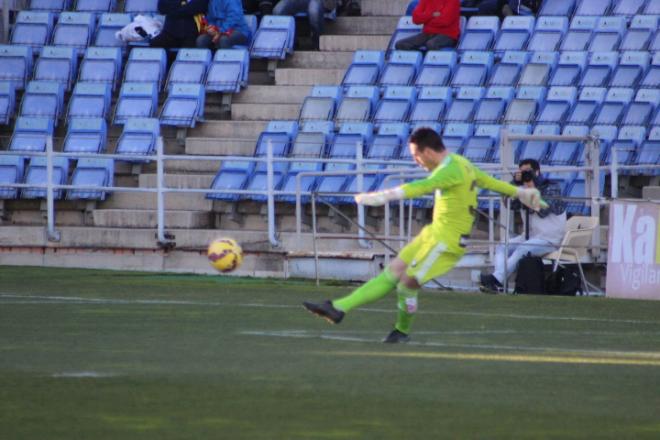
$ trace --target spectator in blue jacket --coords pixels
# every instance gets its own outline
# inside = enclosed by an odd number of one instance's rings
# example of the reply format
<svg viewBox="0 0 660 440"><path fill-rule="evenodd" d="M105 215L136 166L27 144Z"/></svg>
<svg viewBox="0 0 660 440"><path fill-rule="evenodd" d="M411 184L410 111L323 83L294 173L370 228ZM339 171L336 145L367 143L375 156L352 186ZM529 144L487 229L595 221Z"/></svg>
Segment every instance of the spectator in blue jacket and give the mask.
<svg viewBox="0 0 660 440"><path fill-rule="evenodd" d="M200 22L201 14L205 14L207 10L208 0L158 0L158 11L165 16L165 22L160 34L149 42L152 47L174 48L189 47L195 47L196 42L200 29Z"/></svg>
<svg viewBox="0 0 660 440"><path fill-rule="evenodd" d="M197 38L197 47L201 48L218 49L216 48L225 49L230 48L236 45L248 45L251 37L249 30L244 17L243 8L241 0L210 0L208 5L207 22L206 32L201 35Z"/></svg>

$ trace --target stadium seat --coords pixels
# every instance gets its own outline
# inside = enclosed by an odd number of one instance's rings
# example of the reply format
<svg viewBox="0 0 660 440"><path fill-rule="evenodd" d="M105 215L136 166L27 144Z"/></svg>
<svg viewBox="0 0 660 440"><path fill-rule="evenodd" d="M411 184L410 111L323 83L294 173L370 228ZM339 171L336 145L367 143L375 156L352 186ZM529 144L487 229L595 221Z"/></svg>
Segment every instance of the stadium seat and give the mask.
<svg viewBox="0 0 660 440"><path fill-rule="evenodd" d="M438 86L447 86L457 62L457 56L455 51L429 51L424 58L422 65L415 81L415 86L419 87Z"/></svg>
<svg viewBox="0 0 660 440"><path fill-rule="evenodd" d="M310 96L305 97L300 111L299 118L300 121L315 120L330 120L334 119L335 113L342 96L341 88L337 86L313 86Z"/></svg>
<svg viewBox="0 0 660 440"><path fill-rule="evenodd" d="M63 151L69 153L98 153L105 152L107 143L107 125L105 119L101 118L77 118L70 121L64 142Z"/></svg>
<svg viewBox="0 0 660 440"><path fill-rule="evenodd" d="M499 142L501 126L494 124L484 124L475 126L474 134L466 140L465 145L460 151L463 156L476 163L485 163L490 162L494 149L498 146Z"/></svg>
<svg viewBox="0 0 660 440"><path fill-rule="evenodd" d="M532 55L528 64L523 67L518 83L519 86L546 86L557 64L559 56L558 52L535 52Z"/></svg>
<svg viewBox="0 0 660 440"><path fill-rule="evenodd" d="M604 163L609 153L611 143L616 139L618 132L618 127L613 125L594 125L589 133L593 136L595 136L599 139L600 147L600 161ZM584 165L585 163L586 148L583 148L578 157L578 165Z"/></svg>
<svg viewBox="0 0 660 440"><path fill-rule="evenodd" d="M653 127L650 131L647 140L644 141L639 148L633 162L634 165L656 165L660 164L660 127ZM656 175L660 174L660 170L658 169L650 170L652 169L643 169L639 170L635 170L635 174L652 175Z"/></svg>
<svg viewBox="0 0 660 440"><path fill-rule="evenodd" d="M38 117L19 117L16 121L13 134L10 141L9 151L32 152L42 152L46 151L46 144L48 136L52 137L54 133L54 124L51 119Z"/></svg>
<svg viewBox="0 0 660 440"><path fill-rule="evenodd" d="M35 64L33 79L41 81L54 81L62 84L65 91L70 91L74 76L77 70L78 60L73 48L50 46L44 46L41 51L40 55Z"/></svg>
<svg viewBox="0 0 660 440"><path fill-rule="evenodd" d="M650 57L648 52L644 51L622 52L619 64L615 69L609 81L609 87L633 87L637 85L642 78L648 67L650 62Z"/></svg>
<svg viewBox="0 0 660 440"><path fill-rule="evenodd" d="M113 124L120 125L125 123L128 119L135 118L150 118L155 116L158 104L158 92L154 83L136 83L124 82L120 90L113 120Z"/></svg>
<svg viewBox="0 0 660 440"><path fill-rule="evenodd" d="M127 120L124 125L122 133L118 139L115 154L120 155L129 155L138 157L151 155L155 152L157 140L160 135L160 125L158 120L154 118L135 118ZM137 162L143 162L138 159ZM130 160L123 160L130 162Z"/></svg>
<svg viewBox="0 0 660 440"><path fill-rule="evenodd" d="M579 0L577 8L575 12L575 16L605 16L609 10L612 2L612 0L601 0L597 1L589 0Z"/></svg>
<svg viewBox="0 0 660 440"><path fill-rule="evenodd" d="M577 98L577 89L574 87L550 87L544 104L540 110L538 115L535 121L542 123L555 123L562 124L566 116L573 107Z"/></svg>
<svg viewBox="0 0 660 440"><path fill-rule="evenodd" d="M406 121L416 99L417 93L415 87L409 86L403 87L391 86L386 88L383 97L378 104L374 114L373 120L374 124L381 124L387 122L399 122Z"/></svg>
<svg viewBox="0 0 660 440"><path fill-rule="evenodd" d="M634 89L630 88L613 88L608 90L606 97L600 109L596 114L593 121L593 124L603 125L618 124L632 100L634 96Z"/></svg>
<svg viewBox="0 0 660 440"><path fill-rule="evenodd" d="M500 53L511 50L518 51L525 49L534 29L536 19L532 16L514 16L508 16L503 20L502 25L494 45L493 50Z"/></svg>
<svg viewBox="0 0 660 440"><path fill-rule="evenodd" d="M130 53L128 59L124 75L124 81L131 82L151 82L157 85L158 90L162 90L163 80L165 76L167 60L166 50L160 48L133 48Z"/></svg>
<svg viewBox="0 0 660 440"><path fill-rule="evenodd" d="M244 14L244 20L247 26L250 33L250 42L252 38L256 33L258 28L258 23L257 16L249 14ZM249 45L249 41L247 45L237 45L233 46L233 49L241 49L245 50L249 52L249 48L250 44Z"/></svg>
<svg viewBox="0 0 660 440"><path fill-rule="evenodd" d="M86 118L95 117L106 118L109 112L111 103L111 89L110 84L85 82L78 82L75 86L69 102L67 120L70 121L75 118Z"/></svg>
<svg viewBox="0 0 660 440"><path fill-rule="evenodd" d="M490 16L471 16L468 21L464 31L462 33L458 47L458 51L481 51L490 49L494 41L500 25L498 17Z"/></svg>
<svg viewBox="0 0 660 440"><path fill-rule="evenodd" d="M470 123L447 123L445 126L441 136L446 148L453 153L459 152L469 137L473 136L474 132L474 126Z"/></svg>
<svg viewBox="0 0 660 440"><path fill-rule="evenodd" d="M32 52L32 48L28 46L8 45L0 45L0 81L12 81L16 90L24 90L28 78L32 72L32 63L33 59Z"/></svg>
<svg viewBox="0 0 660 440"><path fill-rule="evenodd" d="M588 53L584 51L567 51L560 54L557 66L548 83L549 86L570 86L576 84L581 77L584 70L587 64Z"/></svg>
<svg viewBox="0 0 660 440"><path fill-rule="evenodd" d="M180 49L177 54L176 59L170 68L166 84L167 89L170 90L174 85L185 84L195 84L200 85L204 84L206 74L212 59L212 52L208 49Z"/></svg>
<svg viewBox="0 0 660 440"><path fill-rule="evenodd" d="M82 55L86 47L90 44L94 30L95 20L95 15L87 12L63 12L60 16L57 24L54 30L52 40L52 45L59 46L73 47L76 51L78 55Z"/></svg>
<svg viewBox="0 0 660 440"><path fill-rule="evenodd" d="M607 89L603 88L586 87L582 89L574 107L566 119L566 124L590 124L594 116L600 109L607 93Z"/></svg>
<svg viewBox="0 0 660 440"><path fill-rule="evenodd" d="M34 157L29 161L25 175L25 184L38 185L47 185L47 168L46 157ZM52 183L55 185L63 185L67 182L69 167L69 159L64 157L52 157L53 166ZM47 197L47 192L46 188L23 188L21 192L21 198L26 199L43 199ZM63 190L57 189L53 191L53 198L57 200L61 199L63 195Z"/></svg>
<svg viewBox="0 0 660 440"><path fill-rule="evenodd" d="M444 118L447 121L467 121L471 120L477 106L485 94L485 89L482 87L462 87L457 90L456 96L450 104Z"/></svg>
<svg viewBox="0 0 660 440"><path fill-rule="evenodd" d="M585 69L582 77L578 85L580 87L603 87L607 85L610 77L614 71L618 63L618 52L596 52L591 54L588 64Z"/></svg>
<svg viewBox="0 0 660 440"><path fill-rule="evenodd" d="M652 38L649 44L648 51L653 52L657 53L660 49L660 32L656 32L654 36Z"/></svg>
<svg viewBox="0 0 660 440"><path fill-rule="evenodd" d="M374 86L353 86L348 89L340 103L335 116L335 121L339 124L346 122L363 122L370 121L377 103L379 95L378 88Z"/></svg>
<svg viewBox="0 0 660 440"><path fill-rule="evenodd" d="M167 98L160 113L160 120L162 125L169 125L194 128L197 121L202 121L204 116L205 94L202 84L176 84L171 87Z"/></svg>
<svg viewBox="0 0 660 440"><path fill-rule="evenodd" d="M215 190L230 191L225 193L209 193L205 195L207 199L226 201L231 202L240 200L241 194L231 193L232 190L244 190L250 176L252 175L254 167L254 162L247 160L243 161L237 160L223 160L218 171L211 184L210 189Z"/></svg>
<svg viewBox="0 0 660 440"><path fill-rule="evenodd" d="M528 63L531 56L531 52L519 51L506 51L502 57L499 63L496 63L491 71L490 76L488 81L488 85L493 86L516 86L523 67Z"/></svg>
<svg viewBox="0 0 660 440"><path fill-rule="evenodd" d="M651 116L655 114L656 110L660 104L660 90L656 89L639 89L636 94L635 98L628 107L621 121L622 125L640 125L645 126L650 122Z"/></svg>
<svg viewBox="0 0 660 440"><path fill-rule="evenodd" d="M7 125L12 117L14 117L15 107L15 94L16 94L13 82L1 81L0 84L0 125Z"/></svg>
<svg viewBox="0 0 660 440"><path fill-rule="evenodd" d="M100 17L96 34L94 41L94 46L101 47L125 47L126 43L122 40L116 38L115 34L133 21L130 14L116 13L103 13Z"/></svg>
<svg viewBox="0 0 660 440"><path fill-rule="evenodd" d="M469 86L480 86L484 84L493 65L493 61L494 57L492 52L483 52L467 51L462 53L459 64L457 65L451 80L452 87Z"/></svg>
<svg viewBox="0 0 660 440"><path fill-rule="evenodd" d="M651 88L660 86L660 52L656 52L651 61L651 64L646 73L644 77L640 83L640 87L646 87Z"/></svg>
<svg viewBox="0 0 660 440"><path fill-rule="evenodd" d="M422 31L422 25L414 24L411 16L403 16L399 18L397 26L389 42L387 51L389 53L395 50L396 43L400 40L417 34Z"/></svg>
<svg viewBox="0 0 660 440"><path fill-rule="evenodd" d="M621 43L619 49L621 51L637 51L646 50L653 36L656 32L658 28L658 17L649 15L636 15L633 19L628 30Z"/></svg>
<svg viewBox="0 0 660 440"><path fill-rule="evenodd" d="M383 87L390 86L406 86L412 84L421 65L423 57L421 53L417 51L393 51L388 62L383 68L380 78L378 80L378 84Z"/></svg>
<svg viewBox="0 0 660 440"><path fill-rule="evenodd" d="M537 87L525 86L517 88L516 97L510 103L505 113L503 121L506 124L525 124L531 122L535 116L539 107L542 105L545 98L546 90L544 87Z"/></svg>
<svg viewBox="0 0 660 440"><path fill-rule="evenodd" d="M630 165L636 152L639 149L646 138L646 128L641 126L621 126L617 136L611 143L609 148L603 161L605 165L609 165L613 162L613 157L616 153L619 165Z"/></svg>
<svg viewBox="0 0 660 440"><path fill-rule="evenodd" d="M288 16L275 16L269 15L263 17L256 33L254 34L250 50L251 56L255 58L284 59L286 55L293 52L295 36L295 22L294 17Z"/></svg>
<svg viewBox="0 0 660 440"><path fill-rule="evenodd" d="M267 157L268 153L268 144L270 143L272 150L273 157L284 157L288 156L291 148L293 139L297 137L299 126L297 121L270 121L265 130L260 134L255 147L254 157ZM288 165L286 162L274 162L273 167L280 172L285 172ZM266 165L263 161L255 165L256 170L266 170Z"/></svg>
<svg viewBox="0 0 660 440"><path fill-rule="evenodd" d="M409 134L409 128L408 124L402 123L386 123L380 125L376 134L374 135L371 143L367 145L368 150L365 158L369 160L375 160L386 161L398 159L402 148L408 148L407 141ZM387 164L370 164L364 166L367 168L376 169L385 168Z"/></svg>
<svg viewBox="0 0 660 440"><path fill-rule="evenodd" d="M486 90L485 97L478 102L474 116L474 121L477 123L496 123L500 121L509 103L515 96L515 91L513 87L491 87Z"/></svg>
<svg viewBox="0 0 660 440"><path fill-rule="evenodd" d="M572 15L576 5L576 0L545 0L539 12L538 16L562 16L566 17Z"/></svg>
<svg viewBox="0 0 660 440"><path fill-rule="evenodd" d="M333 136L335 127L333 121L308 121L303 123L293 141L289 156L292 157L324 157L327 147Z"/></svg>
<svg viewBox="0 0 660 440"><path fill-rule="evenodd" d="M535 28L532 36L527 45L527 50L532 52L541 51L556 51L568 30L569 22L567 16L542 16L537 19Z"/></svg>
<svg viewBox="0 0 660 440"><path fill-rule="evenodd" d="M0 155L0 200L15 199L18 197L19 192L18 188L3 187L2 184L18 184L23 182L25 163L25 157L14 155Z"/></svg>
<svg viewBox="0 0 660 440"><path fill-rule="evenodd" d="M354 53L351 65L348 68L342 81L342 86L347 87L355 85L375 85L384 64L384 53L381 51L359 50Z"/></svg>
<svg viewBox="0 0 660 440"><path fill-rule="evenodd" d="M79 12L89 12L98 14L113 11L115 4L115 0L75 0L75 10Z"/></svg>
<svg viewBox="0 0 660 440"><path fill-rule="evenodd" d="M529 124L508 124L510 125L501 126L501 129L504 129L510 134L528 135L532 133L532 126ZM491 163L501 163L501 148L494 148L490 160ZM511 150L514 155L519 148L523 141L516 140L512 141L510 139Z"/></svg>
<svg viewBox="0 0 660 440"><path fill-rule="evenodd" d="M409 120L412 123L427 123L440 121L444 116L447 107L451 104L452 96L451 88L445 87L423 87L418 94L417 100L413 106L410 113Z"/></svg>
<svg viewBox="0 0 660 440"><path fill-rule="evenodd" d="M114 180L114 160L106 158L79 158L76 167L73 171L70 186L89 187L112 187ZM80 189L68 189L66 197L67 200L94 200L101 201L105 200L109 192L106 190Z"/></svg>
<svg viewBox="0 0 660 440"><path fill-rule="evenodd" d="M643 14L650 15L660 15L660 3L656 1L650 0L648 0L643 10Z"/></svg>
<svg viewBox="0 0 660 440"><path fill-rule="evenodd" d="M111 85L111 90L114 90L118 81L122 68L122 57L120 48L109 48L91 47L86 49L84 57L81 64L79 76L79 81L90 82L97 82Z"/></svg>
<svg viewBox="0 0 660 440"><path fill-rule="evenodd" d="M617 16L621 16L630 18L639 13L641 13L647 1L648 0L623 0L618 2L614 2L611 12L611 14ZM653 0L649 1L653 3Z"/></svg>
<svg viewBox="0 0 660 440"><path fill-rule="evenodd" d="M570 24L569 29L562 41L560 47L560 51L586 51L592 38L592 34L598 23L598 16L574 16Z"/></svg>
<svg viewBox="0 0 660 440"><path fill-rule="evenodd" d="M31 0L28 9L32 11L47 11L57 13L70 9L70 0Z"/></svg>
<svg viewBox="0 0 660 440"><path fill-rule="evenodd" d="M30 81L27 85L22 99L20 111L20 116L46 117L53 120L56 126L63 110L63 102L64 90L61 83L49 81Z"/></svg>
<svg viewBox="0 0 660 440"><path fill-rule="evenodd" d="M158 13L158 0L124 0L124 12L136 15L140 14L145 15L153 15Z"/></svg>
<svg viewBox="0 0 660 440"><path fill-rule="evenodd" d="M552 142L543 140L537 140L531 141L522 142L515 155L515 160L518 164L522 159L534 159L542 163L546 163L546 158L549 153ZM544 125L540 124L535 127L533 131L533 135L560 135L560 128L559 124L550 124Z"/></svg>
<svg viewBox="0 0 660 440"><path fill-rule="evenodd" d="M551 149L547 161L548 165L558 166L565 165L574 165L583 147L582 142L576 141L563 141L555 143ZM585 125L566 125L562 131L562 135L567 136L580 136L585 137L589 135L589 128Z"/></svg>
<svg viewBox="0 0 660 440"><path fill-rule="evenodd" d="M236 93L240 92L241 88L247 86L248 81L249 63L249 54L247 50L241 49L221 49L216 51L212 62L207 74L206 81L206 90L209 91L229 93Z"/></svg>
<svg viewBox="0 0 660 440"><path fill-rule="evenodd" d="M21 45L31 47L34 53L38 53L43 46L47 44L53 30L54 16L51 12L28 11L20 11L17 16L11 35L11 45Z"/></svg>
<svg viewBox="0 0 660 440"><path fill-rule="evenodd" d="M568 198L585 198L586 193L585 189L586 185L584 177L577 177L567 184L565 191L564 196ZM591 209L586 206L585 201L575 200L569 200L566 204L566 209L567 213L575 215L589 215Z"/></svg>
<svg viewBox="0 0 660 440"><path fill-rule="evenodd" d="M626 21L624 17L606 17L608 16L600 18L596 27L594 30L592 38L587 49L591 52L601 52L614 51L618 50L621 41L626 31L627 27Z"/></svg>

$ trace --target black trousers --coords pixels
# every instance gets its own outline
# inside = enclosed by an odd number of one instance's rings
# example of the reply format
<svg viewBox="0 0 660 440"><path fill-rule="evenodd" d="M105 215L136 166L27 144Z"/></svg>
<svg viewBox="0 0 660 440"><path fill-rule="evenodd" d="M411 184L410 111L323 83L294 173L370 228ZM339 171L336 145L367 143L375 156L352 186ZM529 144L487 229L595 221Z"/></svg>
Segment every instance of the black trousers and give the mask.
<svg viewBox="0 0 660 440"><path fill-rule="evenodd" d="M425 46L428 50L436 50L447 47L456 47L457 41L443 34L428 34L421 32L421 33L400 40L396 42L395 47L398 50L417 50Z"/></svg>
<svg viewBox="0 0 660 440"><path fill-rule="evenodd" d="M150 47L169 48L196 48L196 40L198 35L195 34L181 38L182 37L176 37L166 32L162 32L150 41Z"/></svg>

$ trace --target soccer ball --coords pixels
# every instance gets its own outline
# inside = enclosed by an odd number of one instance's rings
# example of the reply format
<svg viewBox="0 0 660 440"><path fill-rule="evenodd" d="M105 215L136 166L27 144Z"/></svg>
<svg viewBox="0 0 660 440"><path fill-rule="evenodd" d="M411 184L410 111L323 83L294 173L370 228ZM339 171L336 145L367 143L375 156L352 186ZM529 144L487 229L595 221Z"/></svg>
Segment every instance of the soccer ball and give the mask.
<svg viewBox="0 0 660 440"><path fill-rule="evenodd" d="M226 273L233 271L241 265L243 258L243 253L241 248L235 240L228 238L218 238L211 242L208 247L207 254L210 264L217 270L221 272Z"/></svg>

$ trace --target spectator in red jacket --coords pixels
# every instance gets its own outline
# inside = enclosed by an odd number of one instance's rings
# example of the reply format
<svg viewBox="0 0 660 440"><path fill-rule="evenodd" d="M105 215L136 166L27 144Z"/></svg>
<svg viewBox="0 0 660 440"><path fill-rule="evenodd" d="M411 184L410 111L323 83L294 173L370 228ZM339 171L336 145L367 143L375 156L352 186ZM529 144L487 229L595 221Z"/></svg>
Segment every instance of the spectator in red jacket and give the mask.
<svg viewBox="0 0 660 440"><path fill-rule="evenodd" d="M396 50L418 50L424 46L428 50L436 50L447 47L454 47L457 43L460 33L460 0L421 0L413 11L412 16L414 23L423 25L422 32L418 34L398 41L395 45Z"/></svg>

